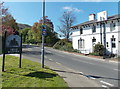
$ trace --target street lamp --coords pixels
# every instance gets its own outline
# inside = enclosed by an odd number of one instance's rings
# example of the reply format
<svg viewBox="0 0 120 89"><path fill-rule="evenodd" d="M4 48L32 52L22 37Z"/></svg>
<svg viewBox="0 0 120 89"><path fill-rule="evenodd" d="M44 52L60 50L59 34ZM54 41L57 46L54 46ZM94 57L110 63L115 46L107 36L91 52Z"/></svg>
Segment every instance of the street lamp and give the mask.
<svg viewBox="0 0 120 89"><path fill-rule="evenodd" d="M41 58L42 68L44 68L44 35L42 33L42 45L41 54ZM42 24L44 27L45 23L45 0L43 0L43 13L42 11L43 15L43 22Z"/></svg>

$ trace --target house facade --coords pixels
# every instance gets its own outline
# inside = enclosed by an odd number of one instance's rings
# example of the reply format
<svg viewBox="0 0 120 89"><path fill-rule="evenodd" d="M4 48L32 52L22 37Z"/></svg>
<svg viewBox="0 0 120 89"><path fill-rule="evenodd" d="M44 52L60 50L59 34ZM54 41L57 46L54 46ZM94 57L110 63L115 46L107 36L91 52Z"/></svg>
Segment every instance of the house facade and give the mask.
<svg viewBox="0 0 120 89"><path fill-rule="evenodd" d="M93 48L95 45L95 44L99 43L103 44L106 49L106 54L115 54L120 55L120 28L119 30L120 26L120 15L109 16L108 18L107 11L103 11L98 13L97 14L97 18L96 20L96 15L94 14L90 14L89 17L89 21L76 25L71 27L72 31L72 44L74 49L80 50L81 53L88 54L93 52Z"/></svg>

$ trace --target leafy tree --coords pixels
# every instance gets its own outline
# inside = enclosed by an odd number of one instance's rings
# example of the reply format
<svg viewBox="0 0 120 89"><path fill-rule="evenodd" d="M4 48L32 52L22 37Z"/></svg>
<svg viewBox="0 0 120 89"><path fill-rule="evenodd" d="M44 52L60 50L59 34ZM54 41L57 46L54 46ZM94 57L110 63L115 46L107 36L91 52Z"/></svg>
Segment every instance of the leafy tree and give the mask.
<svg viewBox="0 0 120 89"><path fill-rule="evenodd" d="M47 15L45 18L46 31L47 35L45 37L45 42L48 46L52 46L58 39L57 37L57 33L53 31L55 30L53 30L54 28L53 24L50 19L48 19ZM32 25L33 37L34 41L37 41L34 43L41 43L42 42L41 38L42 40L42 28L43 20L42 19L38 22L34 23L33 27Z"/></svg>
<svg viewBox="0 0 120 89"><path fill-rule="evenodd" d="M0 29L0 33L3 34L4 34L5 31L7 31L7 35L13 34L17 32L16 31L18 28L16 21L8 11L8 8L5 8L3 4L5 3L3 2L1 3L0 4L0 10L1 14L0 15L1 15L0 19L1 23L0 24L0 28L3 28L1 29Z"/></svg>
<svg viewBox="0 0 120 89"><path fill-rule="evenodd" d="M28 32L32 29L28 28L24 28L26 29L23 29L19 31L22 35L22 40L24 44L27 40L28 42Z"/></svg>
<svg viewBox="0 0 120 89"><path fill-rule="evenodd" d="M70 28L76 20L76 18L73 13L72 11L65 11L62 15L60 19L61 26L58 26L59 32L60 30L60 36L62 37L66 37L64 38L68 40L71 34L71 29Z"/></svg>

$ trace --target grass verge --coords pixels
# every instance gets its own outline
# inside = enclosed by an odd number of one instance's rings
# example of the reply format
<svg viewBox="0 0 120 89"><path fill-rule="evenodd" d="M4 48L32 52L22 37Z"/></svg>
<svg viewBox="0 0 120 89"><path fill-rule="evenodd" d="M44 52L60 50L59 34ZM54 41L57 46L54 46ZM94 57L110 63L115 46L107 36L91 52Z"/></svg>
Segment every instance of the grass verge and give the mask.
<svg viewBox="0 0 120 89"><path fill-rule="evenodd" d="M65 82L60 76L50 69L46 67L44 68L46 69L42 69L40 63L37 63L26 59L22 59L22 68L18 68L19 64L19 58L14 56L7 55L6 57L5 66L5 72L2 72L2 87L56 87L56 88L57 89L57 87L61 87L65 87L65 89L69 89L67 83L65 83ZM1 61L3 59L1 58L0 58Z"/></svg>

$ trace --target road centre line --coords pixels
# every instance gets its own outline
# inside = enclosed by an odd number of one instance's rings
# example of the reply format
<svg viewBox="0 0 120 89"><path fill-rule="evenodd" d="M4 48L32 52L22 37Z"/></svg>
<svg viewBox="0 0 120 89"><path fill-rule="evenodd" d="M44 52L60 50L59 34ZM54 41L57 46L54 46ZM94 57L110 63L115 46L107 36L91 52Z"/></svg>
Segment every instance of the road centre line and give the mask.
<svg viewBox="0 0 120 89"><path fill-rule="evenodd" d="M107 86L103 85L102 86L102 87L107 88Z"/></svg>
<svg viewBox="0 0 120 89"><path fill-rule="evenodd" d="M56 63L61 65L61 63L57 62Z"/></svg>
<svg viewBox="0 0 120 89"><path fill-rule="evenodd" d="M110 86L113 87L114 85L104 81L99 81L102 83Z"/></svg>
<svg viewBox="0 0 120 89"><path fill-rule="evenodd" d="M52 61L54 60L50 59L48 60Z"/></svg>
<svg viewBox="0 0 120 89"><path fill-rule="evenodd" d="M116 71L120 71L119 69L113 69Z"/></svg>

